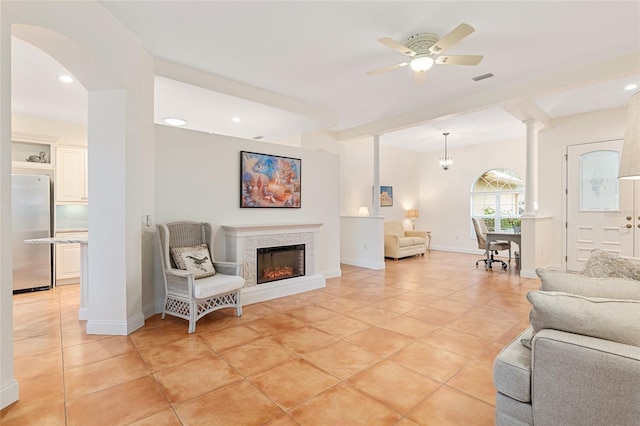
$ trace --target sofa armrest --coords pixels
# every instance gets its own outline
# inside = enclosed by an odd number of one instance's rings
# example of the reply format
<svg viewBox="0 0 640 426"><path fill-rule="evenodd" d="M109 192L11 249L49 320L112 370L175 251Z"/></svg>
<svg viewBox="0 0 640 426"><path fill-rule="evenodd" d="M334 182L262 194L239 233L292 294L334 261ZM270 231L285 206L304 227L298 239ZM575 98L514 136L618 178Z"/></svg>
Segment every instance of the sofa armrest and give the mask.
<svg viewBox="0 0 640 426"><path fill-rule="evenodd" d="M574 334L556 330L544 329L537 332L532 342L532 388L533 416L538 424L607 424L626 425L637 424L640 414L640 347L618 343L592 337Z"/></svg>
<svg viewBox="0 0 640 426"><path fill-rule="evenodd" d="M406 231L405 232L405 236L410 237L416 237L427 238L428 232L426 231L422 231L408 230Z"/></svg>
<svg viewBox="0 0 640 426"><path fill-rule="evenodd" d="M397 258L399 257L399 236L395 234L384 234L384 256L388 257Z"/></svg>
<svg viewBox="0 0 640 426"><path fill-rule="evenodd" d="M399 243L399 236L395 234L384 234L384 237L385 245L388 244L386 243L398 245Z"/></svg>

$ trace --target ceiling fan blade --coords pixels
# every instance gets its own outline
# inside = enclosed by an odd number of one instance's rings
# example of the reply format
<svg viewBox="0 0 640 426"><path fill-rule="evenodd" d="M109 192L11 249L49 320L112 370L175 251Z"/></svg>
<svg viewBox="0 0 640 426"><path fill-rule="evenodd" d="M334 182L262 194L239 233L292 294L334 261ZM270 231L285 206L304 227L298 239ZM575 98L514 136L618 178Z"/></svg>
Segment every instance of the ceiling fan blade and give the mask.
<svg viewBox="0 0 640 426"><path fill-rule="evenodd" d="M393 65L378 69L364 73L367 75L373 75L389 71L409 65L409 63L408 62L404 62L402 63Z"/></svg>
<svg viewBox="0 0 640 426"><path fill-rule="evenodd" d="M378 41L386 46L391 48L407 56L413 57L417 53L410 49L406 46L388 37L378 39Z"/></svg>
<svg viewBox="0 0 640 426"><path fill-rule="evenodd" d="M455 65L476 65L480 63L483 58L483 55L447 55L437 57L435 61L436 64Z"/></svg>
<svg viewBox="0 0 640 426"><path fill-rule="evenodd" d="M417 85L423 84L426 80L427 71L416 71L414 74L414 83Z"/></svg>
<svg viewBox="0 0 640 426"><path fill-rule="evenodd" d="M452 31L446 35L441 38L438 42L429 48L430 53L437 54L456 44L464 38L476 30L468 24L462 23Z"/></svg>

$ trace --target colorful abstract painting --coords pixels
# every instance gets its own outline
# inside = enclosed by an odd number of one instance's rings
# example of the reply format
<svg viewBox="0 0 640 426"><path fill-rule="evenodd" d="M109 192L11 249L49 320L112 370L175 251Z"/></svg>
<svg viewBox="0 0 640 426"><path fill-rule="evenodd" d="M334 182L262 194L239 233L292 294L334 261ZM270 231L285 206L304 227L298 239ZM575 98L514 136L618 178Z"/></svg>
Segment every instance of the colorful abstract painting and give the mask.
<svg viewBox="0 0 640 426"><path fill-rule="evenodd" d="M246 208L301 208L301 160L297 159L265 154L241 151L241 207Z"/></svg>

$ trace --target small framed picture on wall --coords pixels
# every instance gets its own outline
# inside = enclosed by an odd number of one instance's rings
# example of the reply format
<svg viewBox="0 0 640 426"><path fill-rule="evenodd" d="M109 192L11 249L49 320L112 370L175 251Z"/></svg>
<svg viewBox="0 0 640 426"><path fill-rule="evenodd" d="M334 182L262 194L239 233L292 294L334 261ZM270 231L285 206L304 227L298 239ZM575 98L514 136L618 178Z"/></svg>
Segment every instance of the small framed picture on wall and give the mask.
<svg viewBox="0 0 640 426"><path fill-rule="evenodd" d="M389 206L393 206L393 190L392 186L380 186L380 206L383 207Z"/></svg>

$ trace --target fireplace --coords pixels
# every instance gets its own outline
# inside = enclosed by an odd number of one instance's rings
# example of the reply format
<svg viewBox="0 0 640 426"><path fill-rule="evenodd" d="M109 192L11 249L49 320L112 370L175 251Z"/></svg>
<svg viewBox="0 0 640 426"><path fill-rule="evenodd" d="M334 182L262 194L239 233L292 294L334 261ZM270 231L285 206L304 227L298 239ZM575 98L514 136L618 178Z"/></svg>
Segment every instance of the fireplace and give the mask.
<svg viewBox="0 0 640 426"><path fill-rule="evenodd" d="M318 264L317 241L322 223L276 223L266 224L221 225L226 235L226 255L228 261L241 263L245 283L242 293L242 305L248 305L325 287L326 281L324 275L318 272ZM258 285L258 249L267 247L288 246L291 245L304 245L304 254L298 253L299 264L297 273L304 275L286 279L282 279ZM264 259L260 261L261 269Z"/></svg>
<svg viewBox="0 0 640 426"><path fill-rule="evenodd" d="M258 285L270 282L297 277L305 275L305 244L296 244L294 245L279 246L260 248L256 248L257 262L256 276Z"/></svg>

